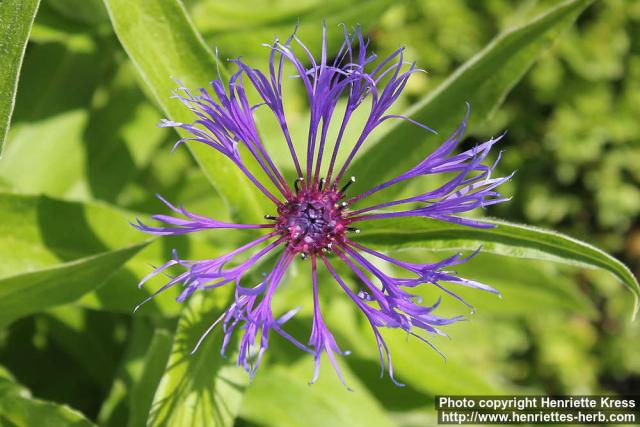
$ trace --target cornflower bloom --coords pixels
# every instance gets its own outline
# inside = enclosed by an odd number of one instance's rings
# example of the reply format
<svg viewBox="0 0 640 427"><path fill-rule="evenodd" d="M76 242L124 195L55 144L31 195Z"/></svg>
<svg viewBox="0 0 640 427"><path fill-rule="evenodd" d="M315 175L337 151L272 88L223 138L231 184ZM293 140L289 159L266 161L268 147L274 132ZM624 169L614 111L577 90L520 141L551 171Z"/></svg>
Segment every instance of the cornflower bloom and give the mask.
<svg viewBox="0 0 640 427"><path fill-rule="evenodd" d="M195 214L161 199L176 215L154 215L165 226L157 227L138 222L135 226L142 231L158 235L171 235L197 232L209 229L264 229L266 233L229 253L214 259L184 260L177 255L143 279L140 284L174 266L182 270L148 299L169 288L179 285L183 288L177 300L181 302L195 292L230 286L234 288L234 300L203 335L196 347L217 324L222 328L224 336L221 352L224 356L234 330L242 329L237 362L253 376L268 347L270 333L275 332L315 358L314 382L318 378L321 354L325 353L344 384L336 356L344 354L324 320L319 296L318 269L324 265L335 282L335 286L359 308L370 326L376 339L383 376L385 368L395 383L390 352L381 333L380 328L399 328L431 345L424 335L441 334L440 327L460 320L462 316L447 318L435 314L440 301L424 306L411 289L422 285L433 286L461 300L459 296L442 284L446 282L497 293L495 289L478 282L459 277L446 269L469 260L459 254L432 264L418 264L401 261L358 243L359 225L364 221L373 228L377 219L407 217L425 217L476 227L489 227L493 225L462 217L457 214L506 201L495 189L511 177L492 178L495 163L490 167L483 163L499 136L462 152L457 149L465 131L469 110L461 124L444 143L409 170L360 194L349 196L347 191L356 178L344 177L355 156L374 130L388 120L406 120L428 132L433 130L408 118L388 113L417 67L405 62L402 48L379 62L368 50L368 44L358 27L351 36L345 29L344 42L332 61L328 59L325 28L323 28L321 57L318 61L294 33L288 40L267 45L270 51L268 74L251 67L239 59L232 61L238 68L226 85L220 78L211 82L211 92L201 88L197 94L182 86L174 95L194 114L193 124L164 120L160 126L180 128L190 134L175 145L188 141L203 143L225 156L238 167L257 189L273 202L273 211L266 214L264 223L248 224L226 223ZM310 337L306 344L285 331L284 324L295 315L296 309L275 317L271 304L286 271L296 258L306 259L311 269L313 313ZM283 102L283 71L286 63L291 65L308 98L310 113L308 137L304 157L296 149L286 120ZM257 129L255 115L256 108L269 108L281 130L298 178L290 186L273 161ZM366 205L367 196L420 176L451 173L447 182L427 192L403 199ZM338 154L355 111L360 108L369 108L364 126L356 135L344 162L339 166ZM271 257L276 260L273 269L257 284L246 285L243 280L248 271ZM358 291L354 291L338 273L337 265L352 272L359 282ZM252 173L240 149L258 165L269 185ZM406 277L392 277L378 266L385 263L406 272ZM261 102L252 106L244 86L249 84L258 94ZM328 141L329 128L332 121L339 123L336 140ZM346 106L337 108L343 98Z"/></svg>

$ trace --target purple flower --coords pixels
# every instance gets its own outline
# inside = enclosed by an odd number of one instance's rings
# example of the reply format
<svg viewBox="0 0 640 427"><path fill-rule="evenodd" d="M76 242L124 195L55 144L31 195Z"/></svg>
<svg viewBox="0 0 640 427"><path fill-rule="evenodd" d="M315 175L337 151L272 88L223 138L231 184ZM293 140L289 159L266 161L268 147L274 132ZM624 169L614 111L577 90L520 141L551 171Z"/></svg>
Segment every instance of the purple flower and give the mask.
<svg viewBox="0 0 640 427"><path fill-rule="evenodd" d="M280 334L300 349L313 354L316 367L312 382L318 377L321 356L324 352L344 383L336 355L349 354L340 348L324 319L318 293L318 269L324 265L341 291L359 308L371 327L376 339L383 373L386 368L395 383L390 353L379 328L399 328L431 345L424 335L442 334L440 327L460 320L462 316L447 318L436 314L440 300L425 306L411 290L420 286L434 287L462 301L446 284L455 284L497 293L492 287L460 277L446 268L468 261L459 254L433 264L416 264L397 260L358 243L359 227L375 227L375 219L414 216L453 222L473 227L488 227L492 225L461 217L457 214L506 201L495 189L511 177L492 178L495 165L488 166L483 163L492 147L501 137L490 140L465 151L457 150L465 129L469 111L456 131L438 148L409 170L360 194L346 195L355 178L344 177L354 157L375 128L387 120L406 120L430 132L435 131L406 117L387 113L416 69L414 64L405 64L402 48L380 62L368 50L368 44L357 27L353 35L344 34L344 42L332 61L328 60L325 28L320 60L316 60L295 34L283 43L277 40L270 46L269 70L266 74L238 60L231 61L239 67L226 84L219 79L211 82L211 92L201 88L196 94L181 86L175 95L194 115L194 123L182 123L166 120L160 126L181 128L191 135L177 142L193 141L204 143L229 158L273 204L273 211L266 214L264 224L231 224L211 219L174 206L160 198L177 216L157 215L152 217L166 226L150 226L138 221L135 227L142 231L159 235L183 234L218 228L266 229L260 237L229 253L214 259L182 260L175 251L173 258L143 279L140 284L170 268L181 271L153 295L177 285L183 287L177 301L183 301L194 292L229 286L234 288L234 301L205 333L196 347L215 326L221 327L224 335L222 350L224 356L234 330L242 329L238 361L253 377L269 344L270 332ZM313 321L307 344L286 333L284 325L298 310L274 316L271 303L286 271L296 258L309 259L312 276ZM282 89L284 63L289 63L306 92L310 108L310 122L305 154L296 152L284 112ZM257 129L254 113L257 108L268 108L280 126L298 178L290 186L271 158ZM449 173L450 179L439 187L415 196L372 205L367 203L367 196L421 175ZM352 146L343 148L345 133L355 131L349 127L354 111L368 108L368 115ZM273 269L260 283L245 283L247 272L272 256L277 260ZM248 168L242 155L253 157L270 183L262 182ZM351 271L359 283L347 284L338 273L337 267ZM405 273L403 277L393 277L379 267L386 263ZM249 102L245 87L255 90L262 100L256 106ZM328 132L332 121L339 125L336 139L329 140ZM338 165L338 151L347 148L348 155L342 165ZM346 107L336 107L344 99Z"/></svg>

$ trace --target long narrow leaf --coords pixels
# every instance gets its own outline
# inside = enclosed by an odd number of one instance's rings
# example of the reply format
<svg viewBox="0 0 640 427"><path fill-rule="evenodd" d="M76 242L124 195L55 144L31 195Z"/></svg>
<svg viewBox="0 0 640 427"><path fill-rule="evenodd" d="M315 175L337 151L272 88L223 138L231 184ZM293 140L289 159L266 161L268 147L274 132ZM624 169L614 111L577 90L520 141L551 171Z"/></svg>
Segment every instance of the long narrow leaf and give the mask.
<svg viewBox="0 0 640 427"><path fill-rule="evenodd" d="M140 234L127 224L127 216L105 205L65 202L43 197L0 193L0 310L0 324L4 324L26 315L54 306L71 302L102 284L128 260L146 245L146 236Z"/></svg>
<svg viewBox="0 0 640 427"><path fill-rule="evenodd" d="M0 425L4 426L27 427L39 425L43 425L65 427L91 427L95 425L89 421L79 412L67 406L55 403L32 398L29 391L6 376L0 373Z"/></svg>
<svg viewBox="0 0 640 427"><path fill-rule="evenodd" d="M2 29L2 37L0 41L0 86L0 157L9 126L13 110L16 92L22 61L30 31L39 5L39 0L3 0L0 6L0 29Z"/></svg>
<svg viewBox="0 0 640 427"><path fill-rule="evenodd" d="M209 82L217 77L217 70L221 68L217 61L193 26L181 2L177 0L144 0L133 2L126 0L105 0L112 24L120 41L155 100L172 120L190 122L194 119L186 108L176 99L171 99L171 92L178 84L171 79L177 78L187 87L195 89L207 86ZM258 192L233 164L214 150L201 144L195 143L189 146L210 181L236 211L238 218L248 222L260 218L268 211L262 207L269 200Z"/></svg>
<svg viewBox="0 0 640 427"><path fill-rule="evenodd" d="M511 257L546 260L605 270L614 275L631 290L634 296L634 316L638 309L638 299L640 295L640 285L629 269L622 263L601 250L589 244L556 232L535 227L494 220L485 220L487 223L496 224L496 228L483 229L473 228L436 220L417 218L371 221L365 226L359 239L362 243L381 248L394 248L421 247L438 250L474 250L482 247L483 251Z"/></svg>
<svg viewBox="0 0 640 427"><path fill-rule="evenodd" d="M231 355L226 359L220 355L222 336L220 328L212 332L194 354L190 354L201 336L220 314L220 303L229 294L218 290L215 295L198 293L191 296L180 317L171 352L166 368L154 397L147 425L157 427L207 426L211 425L229 427L233 425L239 411L248 376L241 368L233 365Z"/></svg>

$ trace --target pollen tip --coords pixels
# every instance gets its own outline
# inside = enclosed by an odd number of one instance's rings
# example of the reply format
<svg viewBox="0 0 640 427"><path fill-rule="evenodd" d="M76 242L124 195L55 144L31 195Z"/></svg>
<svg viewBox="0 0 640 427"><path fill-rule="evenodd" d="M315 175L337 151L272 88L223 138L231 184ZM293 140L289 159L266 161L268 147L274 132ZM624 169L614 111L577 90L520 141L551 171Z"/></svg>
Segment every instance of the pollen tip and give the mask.
<svg viewBox="0 0 640 427"><path fill-rule="evenodd" d="M325 178L321 178L319 181L319 185L318 190L321 191L322 191L326 183L326 179Z"/></svg>
<svg viewBox="0 0 640 427"><path fill-rule="evenodd" d="M340 190L340 194L344 194L350 185L357 181L356 180L355 176L351 176L348 181Z"/></svg>

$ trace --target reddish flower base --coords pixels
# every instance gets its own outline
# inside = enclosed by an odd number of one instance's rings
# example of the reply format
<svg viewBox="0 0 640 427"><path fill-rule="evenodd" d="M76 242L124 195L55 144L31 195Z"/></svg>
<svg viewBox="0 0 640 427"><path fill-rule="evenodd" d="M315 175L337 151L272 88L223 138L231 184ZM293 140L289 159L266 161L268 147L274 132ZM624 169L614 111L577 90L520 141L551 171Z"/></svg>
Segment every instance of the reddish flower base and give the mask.
<svg viewBox="0 0 640 427"><path fill-rule="evenodd" d="M342 193L331 189L321 190L314 189L312 190L302 190L278 208L278 217L276 221L276 227L287 239L288 247L293 251L299 253L304 257L324 251L330 250L334 244L344 243L346 231L353 231L348 225L351 221L345 217L345 210L346 204L341 203Z"/></svg>

